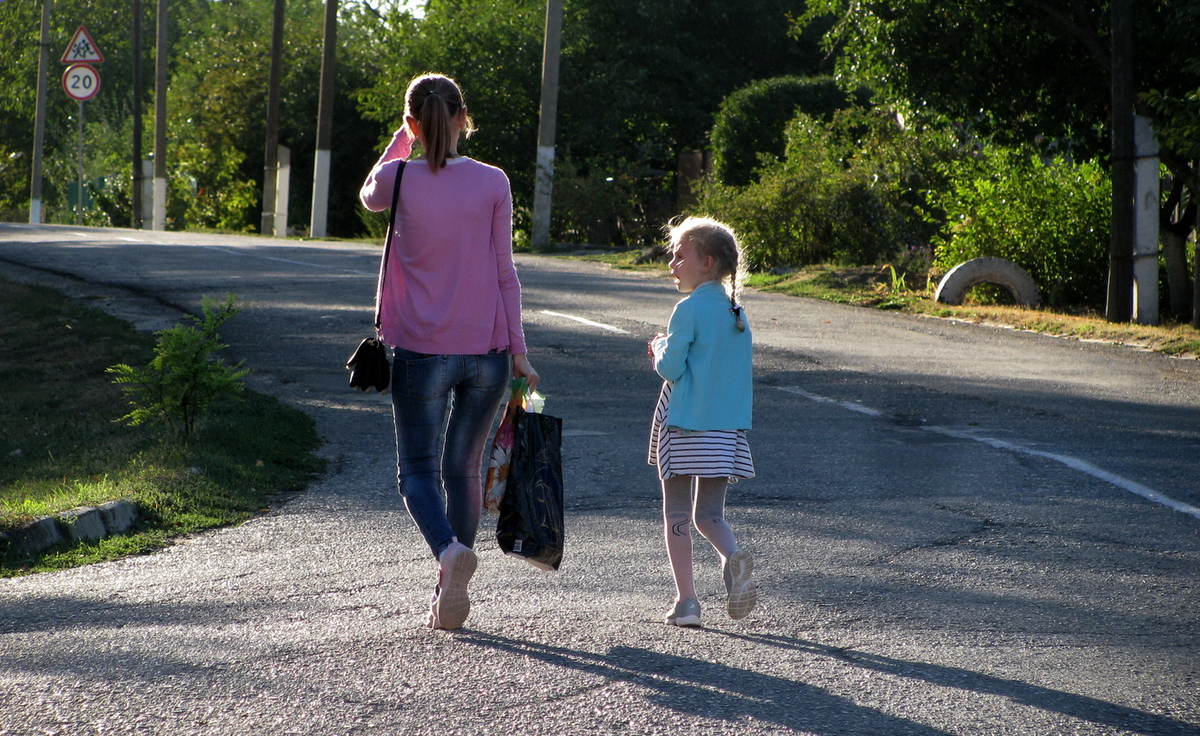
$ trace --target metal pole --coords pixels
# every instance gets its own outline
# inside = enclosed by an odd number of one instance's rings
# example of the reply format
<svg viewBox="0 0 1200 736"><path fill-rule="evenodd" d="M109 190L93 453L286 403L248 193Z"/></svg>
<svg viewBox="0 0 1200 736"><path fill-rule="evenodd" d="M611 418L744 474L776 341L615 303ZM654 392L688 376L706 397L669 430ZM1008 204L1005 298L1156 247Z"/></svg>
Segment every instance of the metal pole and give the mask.
<svg viewBox="0 0 1200 736"><path fill-rule="evenodd" d="M43 159L47 98L47 81L49 61L49 29L52 4L52 0L43 0L39 50L39 63L36 87L36 100L34 146L32 159L31 192L29 220L30 224L40 224L43 220L42 206L43 190Z"/></svg>
<svg viewBox="0 0 1200 736"><path fill-rule="evenodd" d="M167 0L158 0L156 21L157 31L155 98L154 193L152 229L162 231L166 229L167 183L167 172L166 159L167 137L168 23Z"/></svg>
<svg viewBox="0 0 1200 736"><path fill-rule="evenodd" d="M310 237L323 238L326 234L331 161L332 119L335 88L336 60L337 0L326 0L325 7L323 48L320 84L316 150L310 228Z"/></svg>
<svg viewBox="0 0 1200 736"><path fill-rule="evenodd" d="M142 194L144 177L142 163L142 142L143 134L142 105L144 93L141 64L142 60L142 7L141 0L132 0L132 61L133 105L132 156L132 169L131 228L141 230L143 222L143 209Z"/></svg>
<svg viewBox="0 0 1200 736"><path fill-rule="evenodd" d="M531 240L534 250L549 248L550 243L550 222L551 218L558 86L563 6L562 0L547 0L542 76L541 103Z"/></svg>
<svg viewBox="0 0 1200 736"><path fill-rule="evenodd" d="M275 182L278 165L277 155L279 118L279 104L282 69L282 50L285 13L285 0L275 0L272 33L271 58L269 75L266 126L266 138L264 158L263 195L260 232L264 235L272 234L274 228L275 192Z"/></svg>
<svg viewBox="0 0 1200 736"><path fill-rule="evenodd" d="M1111 5L1112 43L1112 205L1106 319L1111 322L1126 322L1132 319L1134 232L1135 163L1134 154L1134 95L1132 66L1133 44L1131 0L1113 0Z"/></svg>
<svg viewBox="0 0 1200 736"><path fill-rule="evenodd" d="M76 225L82 225L83 197L84 175L84 126L83 122L84 108L84 103L80 99L78 106L77 126L78 146L77 180L76 215L75 219Z"/></svg>

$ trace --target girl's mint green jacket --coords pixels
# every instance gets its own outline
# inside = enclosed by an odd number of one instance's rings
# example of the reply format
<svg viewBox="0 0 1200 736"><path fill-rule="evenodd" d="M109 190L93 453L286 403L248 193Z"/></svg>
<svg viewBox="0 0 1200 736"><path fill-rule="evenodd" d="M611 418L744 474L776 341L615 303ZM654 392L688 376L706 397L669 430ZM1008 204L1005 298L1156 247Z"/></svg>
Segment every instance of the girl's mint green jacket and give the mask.
<svg viewBox="0 0 1200 736"><path fill-rule="evenodd" d="M731 304L723 286L715 282L703 283L676 305L670 320L667 335L651 342L655 369L662 378L674 384L668 414L668 426L688 430L735 430L751 428L752 404L752 339L748 321L744 332L737 330L735 315L730 312Z"/></svg>

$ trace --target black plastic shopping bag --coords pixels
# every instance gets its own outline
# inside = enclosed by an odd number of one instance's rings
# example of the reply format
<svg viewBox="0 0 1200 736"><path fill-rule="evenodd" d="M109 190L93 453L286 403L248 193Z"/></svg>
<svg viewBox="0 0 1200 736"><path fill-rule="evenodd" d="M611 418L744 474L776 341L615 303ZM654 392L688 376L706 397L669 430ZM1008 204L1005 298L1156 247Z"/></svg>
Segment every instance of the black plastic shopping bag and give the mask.
<svg viewBox="0 0 1200 736"><path fill-rule="evenodd" d="M517 406L513 416L515 439L511 456L506 490L501 500L496 534L498 544L505 553L524 559L542 570L558 570L564 551L564 513L561 450L562 431L560 418L525 411Z"/></svg>

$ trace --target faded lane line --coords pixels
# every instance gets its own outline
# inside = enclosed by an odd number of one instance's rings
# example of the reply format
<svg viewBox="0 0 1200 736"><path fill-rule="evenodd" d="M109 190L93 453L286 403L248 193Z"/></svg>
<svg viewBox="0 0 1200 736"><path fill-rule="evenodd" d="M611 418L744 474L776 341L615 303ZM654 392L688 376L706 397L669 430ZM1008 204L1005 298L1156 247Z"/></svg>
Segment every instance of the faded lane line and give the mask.
<svg viewBox="0 0 1200 736"><path fill-rule="evenodd" d="M1200 508L1170 498L1136 482L1106 471L1083 460L1069 456L1037 450L993 438L984 437L942 427L922 427L924 430L947 436L984 443L994 448L1053 460L1154 502L1200 519Z"/></svg>
<svg viewBox="0 0 1200 736"><path fill-rule="evenodd" d="M1136 482L1102 469L1086 461L1066 455L1036 450L1017 444L942 427L922 427L919 429L950 437L983 443L997 449L1053 460L1075 470L1079 471L1146 499L1193 517L1200 521L1200 508L1173 499ZM872 416L882 416L882 412L854 402L841 401L811 393L795 387L777 387L778 390L804 397L817 402L836 405L849 410Z"/></svg>
<svg viewBox="0 0 1200 736"><path fill-rule="evenodd" d="M563 318L616 333L621 334L632 334L630 331L590 320L581 317L545 310L539 310L543 314Z"/></svg>
<svg viewBox="0 0 1200 736"><path fill-rule="evenodd" d="M849 410L875 417L882 416L882 412L855 402L844 401L840 401L830 398L821 396L793 387L777 387L776 388L781 391L794 394L799 395L819 403L824 403L833 404Z"/></svg>

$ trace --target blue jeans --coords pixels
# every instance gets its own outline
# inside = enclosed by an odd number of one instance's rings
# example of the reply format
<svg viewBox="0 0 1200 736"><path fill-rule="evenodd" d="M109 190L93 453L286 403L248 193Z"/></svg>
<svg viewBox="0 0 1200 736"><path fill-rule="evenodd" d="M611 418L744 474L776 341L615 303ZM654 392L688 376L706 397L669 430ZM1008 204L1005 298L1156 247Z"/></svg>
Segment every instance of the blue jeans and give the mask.
<svg viewBox="0 0 1200 736"><path fill-rule="evenodd" d="M482 508L481 470L485 445L500 406L510 391L511 365L507 353L495 352L484 355L427 355L396 348L392 368L392 400L397 442L398 487L407 509L436 558L455 537L467 547L473 547Z"/></svg>

